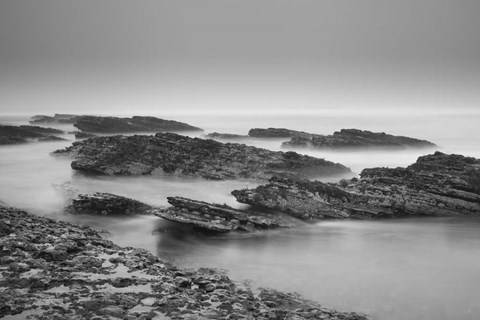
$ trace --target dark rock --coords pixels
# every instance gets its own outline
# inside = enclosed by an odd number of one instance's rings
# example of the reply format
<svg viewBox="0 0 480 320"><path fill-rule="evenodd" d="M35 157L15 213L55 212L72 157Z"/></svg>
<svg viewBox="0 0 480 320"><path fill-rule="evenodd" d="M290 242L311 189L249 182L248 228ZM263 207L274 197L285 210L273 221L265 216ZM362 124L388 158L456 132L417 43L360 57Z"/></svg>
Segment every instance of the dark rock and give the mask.
<svg viewBox="0 0 480 320"><path fill-rule="evenodd" d="M154 210L155 215L169 220L193 225L200 228L218 232L241 231L249 231L283 227L291 227L295 225L278 216L249 213L234 209L226 205L213 204L180 197L168 197L168 202L174 207L163 210Z"/></svg>
<svg viewBox="0 0 480 320"><path fill-rule="evenodd" d="M232 134L226 133L222 133L214 132L204 135L203 137L207 139L222 140L231 140L248 138L250 136L244 135Z"/></svg>
<svg viewBox="0 0 480 320"><path fill-rule="evenodd" d="M65 133L63 131L51 128L47 128L35 126L31 126L25 125L18 126L0 125L0 145L7 144L14 144L30 142L35 141L44 141L61 140L65 140L65 139L52 135Z"/></svg>
<svg viewBox="0 0 480 320"><path fill-rule="evenodd" d="M146 214L150 214L149 210L153 208L152 207L136 200L108 193L101 193L97 192L92 194L81 194L72 199L71 204L67 207L67 211L71 213L78 214L109 215L125 215Z"/></svg>
<svg viewBox="0 0 480 320"><path fill-rule="evenodd" d="M0 248L2 255L11 267L2 267L0 279L0 318L77 319L152 319L156 318L213 319L349 319L366 320L365 316L326 309L295 295L262 289L259 293L242 288L219 271L213 269L181 270L159 259L145 250L118 246L107 240L102 239L100 234L91 228L31 215L23 211L0 205L0 221L7 221L12 231L9 235L0 235ZM66 250L62 260L37 258L40 253L64 246L69 247L72 241L77 250ZM38 261L38 267L33 267L32 261Z"/></svg>
<svg viewBox="0 0 480 320"><path fill-rule="evenodd" d="M76 123L73 125L84 132L97 133L116 133L149 132L169 132L192 131L202 131L202 129L180 122L171 120L167 120L151 117L136 116L129 118L108 117L92 116L82 116L77 118Z"/></svg>
<svg viewBox="0 0 480 320"><path fill-rule="evenodd" d="M249 130L248 136L252 137L263 138L284 138L301 137L308 138L312 137L312 134L305 132L293 130L282 128L266 128L268 129L260 128L254 128Z"/></svg>
<svg viewBox="0 0 480 320"><path fill-rule="evenodd" d="M109 175L164 175L162 174L200 177L208 179L232 179L243 178L266 179L274 175L283 174L297 174L305 176L316 176L342 174L350 172L348 168L340 164L291 152L275 152L242 144L226 143L183 136L171 133L158 133L154 136L117 136L93 138L74 143L71 147L57 151L53 154L65 154L72 155L75 159L71 165L73 169L88 172Z"/></svg>
<svg viewBox="0 0 480 320"><path fill-rule="evenodd" d="M480 160L459 155L447 155L436 151L435 154L419 157L417 162L405 168L376 168L363 170L359 179L344 180L337 184L328 184L317 181L272 178L268 184L252 189L236 190L232 192L238 201L260 207L275 209L303 219L336 218L353 218L364 219L390 217L415 216L417 215L432 216L480 215Z"/></svg>
<svg viewBox="0 0 480 320"><path fill-rule="evenodd" d="M384 133L385 132L378 133L355 129L342 129L341 131L337 131L332 135L312 135L311 137L299 136L295 136L289 141L283 143L282 147L310 147L327 149L370 148L432 148L437 146L433 143L425 140L421 140L402 136L396 136Z"/></svg>

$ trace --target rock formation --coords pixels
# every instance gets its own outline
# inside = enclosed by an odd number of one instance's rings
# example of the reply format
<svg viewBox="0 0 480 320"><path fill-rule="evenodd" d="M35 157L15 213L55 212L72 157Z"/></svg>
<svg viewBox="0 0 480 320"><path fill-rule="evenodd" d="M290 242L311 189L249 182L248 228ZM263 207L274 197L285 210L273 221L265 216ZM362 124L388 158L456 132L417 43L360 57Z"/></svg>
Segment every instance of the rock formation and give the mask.
<svg viewBox="0 0 480 320"><path fill-rule="evenodd" d="M203 268L191 271L179 269L163 261L142 249L124 248L102 238L98 232L90 228L32 215L16 209L0 206L0 318L17 319L74 319L81 320L96 319L100 320L115 319L281 319L367 320L365 316L354 313L344 313L324 308L297 295L281 293L273 290L261 289L256 292L238 285L217 270Z"/></svg>
<svg viewBox="0 0 480 320"><path fill-rule="evenodd" d="M293 136L291 140L283 143L282 146L291 148L300 147L310 147L326 149L346 149L369 148L432 148L437 146L433 143L425 140L421 140L402 136L396 136L384 133L385 132L377 133L363 130L353 129L342 129L341 131L337 131L332 135L311 135L310 137L306 136Z"/></svg>
<svg viewBox="0 0 480 320"><path fill-rule="evenodd" d="M305 176L317 176L349 173L351 170L340 164L291 152L275 152L242 144L226 143L183 136L171 133L158 133L154 136L147 136L143 135L99 137L72 143L71 147L57 151L53 154L65 154L72 155L75 159L71 165L73 169L88 172L109 175L161 175L165 174L198 177L209 179L235 179L242 178L267 179L274 175L283 174L297 174Z"/></svg>
<svg viewBox="0 0 480 320"><path fill-rule="evenodd" d="M202 229L218 232L241 231L250 231L286 227L292 227L296 224L287 221L277 215L272 215L246 212L234 209L226 205L211 204L202 201L198 201L181 197L168 197L168 202L173 206L163 210L153 210L154 214L163 218L169 220L192 225Z"/></svg>
<svg viewBox="0 0 480 320"><path fill-rule="evenodd" d="M73 198L71 202L67 207L67 211L74 214L112 215L125 215L146 214L150 214L150 210L152 207L141 202L133 199L108 193L103 193L97 192L90 194L80 194Z"/></svg>
<svg viewBox="0 0 480 320"><path fill-rule="evenodd" d="M415 163L405 168L375 168L363 170L359 179L343 180L337 184L328 184L317 181L272 178L268 184L252 189L235 190L232 193L239 202L246 203L254 206L278 210L299 218L308 220L312 219L335 218L339 219L348 218L368 219L373 218L412 216L435 216L480 215L480 160L459 155L449 155L438 152L434 154L420 157Z"/></svg>
<svg viewBox="0 0 480 320"><path fill-rule="evenodd" d="M97 133L123 133L146 132L169 132L192 131L202 131L202 129L181 122L170 120L166 120L153 117L135 116L128 118L111 117L89 116L80 116L82 117L77 117L74 126L84 132Z"/></svg>
<svg viewBox="0 0 480 320"><path fill-rule="evenodd" d="M0 145L9 144L14 144L30 142L35 141L47 141L66 140L57 136L55 134L63 134L63 131L51 128L47 128L35 126L22 125L20 126L0 125Z"/></svg>

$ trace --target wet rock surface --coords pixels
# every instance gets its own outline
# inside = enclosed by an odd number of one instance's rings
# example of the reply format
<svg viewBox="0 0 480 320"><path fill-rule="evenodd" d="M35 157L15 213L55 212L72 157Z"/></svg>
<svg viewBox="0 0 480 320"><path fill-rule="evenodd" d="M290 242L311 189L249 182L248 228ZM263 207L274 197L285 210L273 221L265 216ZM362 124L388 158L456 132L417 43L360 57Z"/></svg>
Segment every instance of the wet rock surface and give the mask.
<svg viewBox="0 0 480 320"><path fill-rule="evenodd" d="M84 132L95 133L118 133L141 132L160 132L183 131L203 131L200 128L192 126L188 124L172 120L166 120L154 117L138 116L134 116L130 118L109 117L89 116L82 116L76 118L74 126Z"/></svg>
<svg viewBox="0 0 480 320"><path fill-rule="evenodd" d="M0 145L7 144L15 144L31 142L40 141L47 141L66 140L55 135L65 133L62 131L57 129L26 125L16 126L4 125L0 125Z"/></svg>
<svg viewBox="0 0 480 320"><path fill-rule="evenodd" d="M98 136L97 135L90 133L78 131L73 133L75 134L74 135L76 139L84 139L94 137Z"/></svg>
<svg viewBox="0 0 480 320"><path fill-rule="evenodd" d="M344 313L324 308L299 296L266 289L253 290L235 283L219 271L211 269L182 270L162 261L145 250L128 247L122 248L103 238L91 228L31 215L21 210L0 206L1 227L0 233L0 317L7 319L207 319L292 319L361 320L367 317L353 313Z"/></svg>
<svg viewBox="0 0 480 320"><path fill-rule="evenodd" d="M293 136L291 140L283 143L281 147L288 147L292 148L299 147L310 147L327 149L372 148L428 148L428 147L432 148L436 146L435 144L429 141L416 139L408 137L391 135L383 132L378 133L364 130L352 129L344 129L334 132L334 135L319 135L315 134L310 136L301 136L299 135Z"/></svg>
<svg viewBox="0 0 480 320"><path fill-rule="evenodd" d="M359 179L343 180L337 184L328 184L317 181L272 178L268 184L252 189L236 190L232 192L238 201L260 207L278 210L302 219L347 218L369 219L374 218L413 216L435 216L480 215L480 159L436 152L435 154L419 157L415 163L405 168L375 168L363 170Z"/></svg>
<svg viewBox="0 0 480 320"><path fill-rule="evenodd" d="M125 197L109 193L105 193L95 192L97 193L85 194L80 194L73 198L68 206L67 205L66 211L73 214L111 215L126 215L147 214L151 214L150 211L152 207L139 201Z"/></svg>
<svg viewBox="0 0 480 320"><path fill-rule="evenodd" d="M237 179L241 178L266 179L279 174L287 174L309 176L320 176L349 173L350 169L340 164L291 152L275 152L242 144L226 143L183 136L171 133L158 133L154 136L147 136L143 135L99 137L72 143L71 147L57 151L53 154L74 156L74 160L71 165L73 169L93 173L109 175L174 175L200 177L208 179Z"/></svg>
<svg viewBox="0 0 480 320"><path fill-rule="evenodd" d="M162 210L154 210L154 214L168 220L193 225L199 228L211 231L219 232L240 231L251 231L278 228L292 227L296 225L293 221L288 221L277 215L259 214L234 209L226 205L213 204L181 197L168 197L168 202L173 206Z"/></svg>

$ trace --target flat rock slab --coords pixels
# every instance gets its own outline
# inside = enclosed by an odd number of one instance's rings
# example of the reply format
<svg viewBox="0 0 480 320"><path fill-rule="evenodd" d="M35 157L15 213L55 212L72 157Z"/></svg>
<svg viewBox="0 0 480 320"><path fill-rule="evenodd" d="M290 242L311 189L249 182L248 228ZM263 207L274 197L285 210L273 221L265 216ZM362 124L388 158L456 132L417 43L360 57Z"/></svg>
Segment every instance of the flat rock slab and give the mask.
<svg viewBox="0 0 480 320"><path fill-rule="evenodd" d="M375 168L363 170L359 179L343 180L337 184L328 184L317 181L295 179L272 178L268 184L252 189L236 190L232 192L238 201L259 207L275 209L305 220L329 218L343 219L348 218L369 219L374 218L416 216L435 216L480 215L480 160L459 155L449 155L437 152L435 154L419 157L417 162L405 168Z"/></svg>
<svg viewBox="0 0 480 320"><path fill-rule="evenodd" d="M196 177L219 180L236 179L267 179L275 175L283 174L308 176L325 176L350 173L350 169L340 164L291 152L277 152L245 145L232 143L221 143L216 141L193 138L171 133L158 133L154 136L139 135L131 136L121 136L99 137L73 143L71 147L57 151L53 154L65 154L73 156L75 160L71 163L72 169L93 173L109 175L172 175Z"/></svg>
<svg viewBox="0 0 480 320"><path fill-rule="evenodd" d="M147 214L151 214L150 211L152 207L139 201L125 197L116 195L109 193L105 193L95 192L97 193L85 194L80 194L73 198L71 202L67 207L66 211L75 214L109 215L126 215Z"/></svg>
<svg viewBox="0 0 480 320"><path fill-rule="evenodd" d="M21 210L0 206L1 231L0 238L0 318L13 319L74 319L78 320L137 319L282 319L367 320L365 316L354 313L346 313L324 308L297 295L264 289L253 291L238 285L217 270L201 268L193 271L179 269L163 261L143 249L124 248L102 238L100 234L91 228L31 215Z"/></svg>
<svg viewBox="0 0 480 320"><path fill-rule="evenodd" d="M295 223L289 222L277 215L256 214L234 209L226 205L213 204L181 197L168 197L168 202L173 206L164 210L154 210L155 215L159 216L168 220L192 225L207 230L218 232L263 230L267 229L293 227Z"/></svg>

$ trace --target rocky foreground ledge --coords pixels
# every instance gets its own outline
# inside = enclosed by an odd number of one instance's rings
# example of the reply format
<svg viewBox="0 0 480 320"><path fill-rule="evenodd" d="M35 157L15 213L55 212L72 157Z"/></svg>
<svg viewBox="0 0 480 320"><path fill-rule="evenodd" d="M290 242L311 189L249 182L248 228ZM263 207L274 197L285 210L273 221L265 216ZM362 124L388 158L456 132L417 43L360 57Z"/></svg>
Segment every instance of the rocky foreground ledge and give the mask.
<svg viewBox="0 0 480 320"><path fill-rule="evenodd" d="M99 233L91 228L31 215L23 211L0 205L0 317L7 319L129 319L290 319L363 320L367 317L354 313L344 313L328 309L294 295L266 289L250 290L234 283L227 277L214 269L200 269L193 271L182 270L168 264L144 250L129 247L123 248L101 237Z"/></svg>
<svg viewBox="0 0 480 320"><path fill-rule="evenodd" d="M252 189L235 190L232 193L239 202L249 204L254 206L278 210L305 220L333 218L339 219L350 218L364 219L411 216L437 216L480 215L480 159L458 155L449 155L438 152L434 154L420 157L415 163L405 168L375 168L363 170L359 179L344 180L336 184L296 179L272 178L268 184Z"/></svg>
<svg viewBox="0 0 480 320"><path fill-rule="evenodd" d="M228 143L221 143L216 141L193 138L171 133L158 133L154 136L143 135L99 137L73 143L72 146L54 153L58 155L62 154L71 155L75 159L71 164L73 169L86 172L109 175L164 175L164 174L222 180L243 178L248 179L267 179L275 175L288 174L305 176L323 176L349 173L350 169L340 164L291 152L276 152L242 144Z"/></svg>

